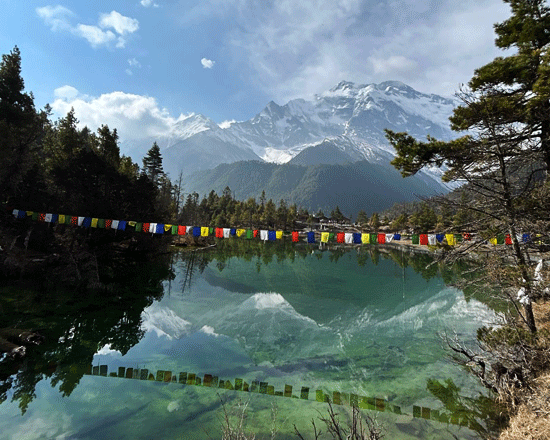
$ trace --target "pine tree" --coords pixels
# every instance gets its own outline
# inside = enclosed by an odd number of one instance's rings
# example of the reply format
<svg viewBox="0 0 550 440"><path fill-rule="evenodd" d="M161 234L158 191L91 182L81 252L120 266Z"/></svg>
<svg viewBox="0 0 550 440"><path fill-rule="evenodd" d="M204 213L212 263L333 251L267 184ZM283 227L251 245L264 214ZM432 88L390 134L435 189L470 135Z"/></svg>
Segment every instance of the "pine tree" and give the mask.
<svg viewBox="0 0 550 440"><path fill-rule="evenodd" d="M160 179L164 174L162 162L162 156L159 147L155 141L153 145L148 151L146 155L143 159L143 169L148 178L158 187L160 183Z"/></svg>

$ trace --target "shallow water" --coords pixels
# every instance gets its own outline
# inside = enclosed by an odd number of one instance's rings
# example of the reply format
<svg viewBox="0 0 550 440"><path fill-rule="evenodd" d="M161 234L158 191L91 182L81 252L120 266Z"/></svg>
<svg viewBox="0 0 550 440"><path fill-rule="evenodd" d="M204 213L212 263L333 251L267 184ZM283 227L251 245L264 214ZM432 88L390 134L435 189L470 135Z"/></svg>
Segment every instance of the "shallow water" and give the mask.
<svg viewBox="0 0 550 440"><path fill-rule="evenodd" d="M311 437L310 420L326 412L326 399L343 404L355 399L361 410L384 426L386 438L415 439L478 438L476 433L459 423L468 424L465 418L447 413L447 424L444 404L426 389L429 379L444 381L450 379L460 388L460 396L477 396L482 390L472 379L447 360L437 332L451 328L464 339L473 339L477 327L494 321L494 312L474 298L466 301L461 291L446 286L438 276L427 280L409 266L404 269L390 259L365 259L362 251L351 250L335 259L333 253L312 247L290 259L288 254L270 258L253 255L211 257L195 265L196 254L174 254L171 263L176 278L164 282L164 295L141 312L143 336L119 351L115 343L99 346L88 368L68 397L50 380L37 381L34 398L23 415L12 393L0 407L0 438L119 439L184 439L219 438L224 404L231 420L238 421L239 403L247 404L245 430L269 438L274 420L277 438L293 438L294 423L307 438ZM344 415L350 406L334 405ZM135 380L109 375L134 376ZM138 380L150 376L156 380Z"/></svg>

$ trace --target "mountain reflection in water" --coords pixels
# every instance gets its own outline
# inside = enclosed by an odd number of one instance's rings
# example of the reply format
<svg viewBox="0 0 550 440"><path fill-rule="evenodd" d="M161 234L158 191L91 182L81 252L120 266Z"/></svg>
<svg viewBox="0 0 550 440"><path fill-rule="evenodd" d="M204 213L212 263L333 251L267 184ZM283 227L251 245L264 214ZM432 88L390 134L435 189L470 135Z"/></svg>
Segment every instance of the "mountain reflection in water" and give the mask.
<svg viewBox="0 0 550 440"><path fill-rule="evenodd" d="M444 409L439 398L425 388L429 380L452 380L462 393L475 395L480 388L446 359L435 332L450 327L473 339L477 327L496 318L479 295L468 295L445 285L460 269L452 268L442 274L428 255L410 256L392 248L324 249L283 242L271 243L227 239L209 252L179 253L152 261L135 262L117 272L123 276L104 291L88 293L50 292L6 289L2 296L2 326L40 329L47 341L29 352L26 360L1 362L2 400L0 411L12 416L6 431L15 435L25 422L41 420L56 435L79 432L78 438L149 438L150 429L138 430L130 420L163 430L168 438L182 432L194 432L194 438L206 438L198 428L205 425L215 433L218 428L213 412L219 397L203 385L189 388L178 381L160 389L157 381L115 381L92 376L92 366L106 365L110 372L137 370L160 371L190 372L200 377L226 378L234 389L236 377L247 383L269 383L281 394L291 386L299 399L301 389L319 390L327 396L374 396L409 415L394 415L385 421L404 438L453 438L442 433L447 424L417 426L422 420L411 419L416 408ZM313 402L277 400L286 422L307 423L317 407ZM118 417L125 419L100 432L87 421L91 415L98 423ZM264 417L264 402L258 399L251 403L251 419ZM15 420L14 404L26 415ZM259 432L269 432L269 426L255 425ZM463 438L477 438L474 432L466 431ZM107 408L92 404L98 399L107 404ZM243 398L227 392L226 399ZM281 430L290 435L292 424ZM55 417L69 421L56 424Z"/></svg>

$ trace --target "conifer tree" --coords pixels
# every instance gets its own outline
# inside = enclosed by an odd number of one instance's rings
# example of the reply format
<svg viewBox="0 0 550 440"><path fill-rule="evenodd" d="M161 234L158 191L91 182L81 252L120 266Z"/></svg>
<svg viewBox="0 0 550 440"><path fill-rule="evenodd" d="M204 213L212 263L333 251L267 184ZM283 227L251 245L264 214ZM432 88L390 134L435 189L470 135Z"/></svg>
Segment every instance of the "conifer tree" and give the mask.
<svg viewBox="0 0 550 440"><path fill-rule="evenodd" d="M164 174L162 162L162 156L159 147L155 141L153 145L149 150L146 155L143 159L143 169L145 173L154 184L158 187L160 183L160 179Z"/></svg>

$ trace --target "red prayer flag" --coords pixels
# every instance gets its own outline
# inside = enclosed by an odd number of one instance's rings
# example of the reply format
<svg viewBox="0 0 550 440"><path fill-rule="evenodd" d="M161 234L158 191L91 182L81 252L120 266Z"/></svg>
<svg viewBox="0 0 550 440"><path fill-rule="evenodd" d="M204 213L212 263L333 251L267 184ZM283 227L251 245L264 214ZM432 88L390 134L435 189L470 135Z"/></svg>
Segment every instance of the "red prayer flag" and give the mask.
<svg viewBox="0 0 550 440"><path fill-rule="evenodd" d="M186 226L183 226L179 225L178 228L178 235L185 235L186 233Z"/></svg>
<svg viewBox="0 0 550 440"><path fill-rule="evenodd" d="M337 243L344 243L345 239L345 234L344 232L340 232L338 233L337 234Z"/></svg>
<svg viewBox="0 0 550 440"><path fill-rule="evenodd" d="M512 244L512 242L510 234L506 234L505 239L505 244L510 245Z"/></svg>
<svg viewBox="0 0 550 440"><path fill-rule="evenodd" d="M378 243L380 244L384 244L386 240L385 239L385 234L381 233L379 233L378 236Z"/></svg>
<svg viewBox="0 0 550 440"><path fill-rule="evenodd" d="M38 217L38 221L43 222L45 222L45 218L46 214L44 213L40 213Z"/></svg>
<svg viewBox="0 0 550 440"><path fill-rule="evenodd" d="M293 231L295 232L292 232L292 241L294 242L298 242L299 240L299 233L297 231Z"/></svg>
<svg viewBox="0 0 550 440"><path fill-rule="evenodd" d="M258 230L254 230L253 233L254 238L256 238L258 234L259 231Z"/></svg>
<svg viewBox="0 0 550 440"><path fill-rule="evenodd" d="M105 227L106 229L110 229L112 224L112 220L108 219L106 219L105 222Z"/></svg>
<svg viewBox="0 0 550 440"><path fill-rule="evenodd" d="M78 217L74 216L72 216L71 219L71 225L76 226L78 225Z"/></svg>
<svg viewBox="0 0 550 440"><path fill-rule="evenodd" d="M420 234L419 237L419 244L422 245L428 245L428 235L426 234Z"/></svg>
<svg viewBox="0 0 550 440"><path fill-rule="evenodd" d="M215 230L215 237L218 238L223 238L223 228L221 228L217 227Z"/></svg>
<svg viewBox="0 0 550 440"><path fill-rule="evenodd" d="M145 232L149 232L150 227L150 223L143 223L142 231Z"/></svg>

